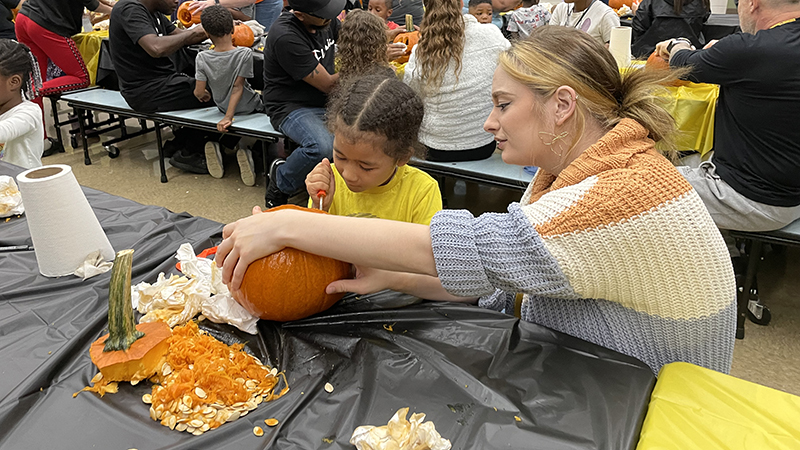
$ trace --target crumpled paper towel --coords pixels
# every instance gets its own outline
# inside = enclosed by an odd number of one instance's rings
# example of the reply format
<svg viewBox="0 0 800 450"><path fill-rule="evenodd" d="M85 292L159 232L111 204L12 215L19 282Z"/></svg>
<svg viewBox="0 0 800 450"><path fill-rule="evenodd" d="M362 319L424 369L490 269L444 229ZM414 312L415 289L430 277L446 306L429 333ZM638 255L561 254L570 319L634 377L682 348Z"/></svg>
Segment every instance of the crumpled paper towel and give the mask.
<svg viewBox="0 0 800 450"><path fill-rule="evenodd" d="M24 212L24 208L21 195L17 185L13 178L8 176L0 176L0 218L23 214Z"/></svg>
<svg viewBox="0 0 800 450"><path fill-rule="evenodd" d="M76 270L74 273L75 276L80 277L84 280L106 272L112 269L113 265L113 262L104 260L99 249L89 254L80 266Z"/></svg>
<svg viewBox="0 0 800 450"><path fill-rule="evenodd" d="M406 407L398 410L390 420L386 426L361 426L355 429L349 442L359 450L451 450L451 444L449 440L442 438L435 428L433 422L424 422L425 413L414 413L409 420L405 420L410 408Z"/></svg>
<svg viewBox="0 0 800 450"><path fill-rule="evenodd" d="M181 270L186 276L171 275L168 279L164 273L160 273L155 284L142 282L132 288L132 304L143 316L139 322L165 321L170 327L184 324L200 313L213 322L230 324L249 334L256 334L258 318L252 315L233 299L227 287L222 282L221 271L214 262L206 258L197 258L191 245L185 242L179 249L175 258L180 260Z"/></svg>

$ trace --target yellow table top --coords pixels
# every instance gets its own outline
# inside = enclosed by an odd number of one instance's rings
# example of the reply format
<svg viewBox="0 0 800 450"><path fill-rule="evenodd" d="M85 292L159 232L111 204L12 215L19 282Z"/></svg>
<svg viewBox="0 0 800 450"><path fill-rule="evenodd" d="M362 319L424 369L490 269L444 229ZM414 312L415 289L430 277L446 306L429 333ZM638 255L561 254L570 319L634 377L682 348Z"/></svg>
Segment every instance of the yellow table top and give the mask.
<svg viewBox="0 0 800 450"><path fill-rule="evenodd" d="M678 362L666 365L662 368L653 392L643 426L637 450L699 450L746 449L793 450L800 449L800 397L687 363Z"/></svg>

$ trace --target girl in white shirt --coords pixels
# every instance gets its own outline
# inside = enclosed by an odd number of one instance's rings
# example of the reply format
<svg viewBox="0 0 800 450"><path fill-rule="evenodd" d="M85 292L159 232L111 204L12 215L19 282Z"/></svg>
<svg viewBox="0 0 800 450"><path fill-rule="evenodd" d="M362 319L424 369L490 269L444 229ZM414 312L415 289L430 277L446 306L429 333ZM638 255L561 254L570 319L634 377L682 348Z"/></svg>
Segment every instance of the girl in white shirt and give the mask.
<svg viewBox="0 0 800 450"><path fill-rule="evenodd" d="M550 25L557 25L570 27L582 30L596 39L602 44L608 44L610 40L611 30L615 27L620 26L619 18L614 10L600 0L565 0L565 2L558 4L554 9L550 21Z"/></svg>
<svg viewBox="0 0 800 450"><path fill-rule="evenodd" d="M27 99L34 98L36 90L41 84L41 78L35 61L28 47L15 41L7 39L0 39L0 160L26 168L40 167L43 149L44 129L42 119L42 110L34 103Z"/></svg>

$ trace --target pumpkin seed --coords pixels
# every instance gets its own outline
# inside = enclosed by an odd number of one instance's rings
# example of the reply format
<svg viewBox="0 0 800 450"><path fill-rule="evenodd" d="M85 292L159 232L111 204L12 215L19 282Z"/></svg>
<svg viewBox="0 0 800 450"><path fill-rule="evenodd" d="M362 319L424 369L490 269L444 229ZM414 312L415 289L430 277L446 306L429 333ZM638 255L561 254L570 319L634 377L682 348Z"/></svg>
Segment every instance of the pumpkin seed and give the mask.
<svg viewBox="0 0 800 450"><path fill-rule="evenodd" d="M326 383L324 387L325 391L329 393L332 393L334 390L334 388L332 384L328 383Z"/></svg>
<svg viewBox="0 0 800 450"><path fill-rule="evenodd" d="M253 380L248 380L245 382L245 386L250 389L253 389L257 387L257 383Z"/></svg>
<svg viewBox="0 0 800 450"><path fill-rule="evenodd" d="M93 384L97 383L102 380L103 376L102 373L98 372L91 380L91 381Z"/></svg>
<svg viewBox="0 0 800 450"><path fill-rule="evenodd" d="M206 398L207 394L206 393L202 388L198 387L196 387L195 390L195 394L200 398Z"/></svg>
<svg viewBox="0 0 800 450"><path fill-rule="evenodd" d="M275 376L276 376L278 372L277 368L272 368L270 372L270 375L274 377Z"/></svg>
<svg viewBox="0 0 800 450"><path fill-rule="evenodd" d="M196 429L196 428L189 426L188 425L185 431L189 433L193 433Z"/></svg>
<svg viewBox="0 0 800 450"><path fill-rule="evenodd" d="M256 436L260 437L264 435L264 432L262 428L257 426L253 428L253 432Z"/></svg>
<svg viewBox="0 0 800 450"><path fill-rule="evenodd" d="M146 404L151 404L152 402L152 395L150 394L144 394L142 397L142 401Z"/></svg>
<svg viewBox="0 0 800 450"><path fill-rule="evenodd" d="M161 372L163 376L166 376L172 373L172 369L170 365L169 364L165 362L162 366L162 368Z"/></svg>
<svg viewBox="0 0 800 450"><path fill-rule="evenodd" d="M192 432L193 435L198 436L203 434L204 432L204 431L200 429L196 429L196 430Z"/></svg>
<svg viewBox="0 0 800 450"><path fill-rule="evenodd" d="M197 428L202 427L203 423L204 422L198 419L194 419L189 422L190 427L191 426Z"/></svg>
<svg viewBox="0 0 800 450"><path fill-rule="evenodd" d="M170 415L168 420L168 424L169 428L173 430L175 429L177 424L177 420L176 416L172 415Z"/></svg>
<svg viewBox="0 0 800 450"><path fill-rule="evenodd" d="M277 419L273 418L270 418L265 420L265 424L268 426L273 427L277 425L278 425L279 421Z"/></svg>
<svg viewBox="0 0 800 450"><path fill-rule="evenodd" d="M234 411L227 417L226 422L232 422L240 418L240 414L238 411Z"/></svg>
<svg viewBox="0 0 800 450"><path fill-rule="evenodd" d="M203 424L200 428L200 430L204 432L209 430L210 429L210 425L208 424Z"/></svg>
<svg viewBox="0 0 800 450"><path fill-rule="evenodd" d="M153 420L157 420L156 417L156 413L155 409L151 406L149 409L151 419Z"/></svg>
<svg viewBox="0 0 800 450"><path fill-rule="evenodd" d="M175 430L180 431L186 431L188 427L186 423L179 423L175 426Z"/></svg>
<svg viewBox="0 0 800 450"><path fill-rule="evenodd" d="M182 402L189 408L191 408L193 403L192 398L188 395L184 395Z"/></svg>

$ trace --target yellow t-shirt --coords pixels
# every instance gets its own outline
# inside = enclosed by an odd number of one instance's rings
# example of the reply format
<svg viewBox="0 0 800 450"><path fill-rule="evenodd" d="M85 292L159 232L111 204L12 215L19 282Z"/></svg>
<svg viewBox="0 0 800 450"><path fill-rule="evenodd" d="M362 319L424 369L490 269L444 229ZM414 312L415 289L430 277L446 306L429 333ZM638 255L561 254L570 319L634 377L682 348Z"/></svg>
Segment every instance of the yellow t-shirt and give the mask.
<svg viewBox="0 0 800 450"><path fill-rule="evenodd" d="M429 225L434 214L442 209L441 195L438 184L430 175L416 168L405 165L399 167L391 181L387 184L359 193L352 192L332 164L336 187L329 213L336 215L377 218ZM314 207L310 198L308 207Z"/></svg>

